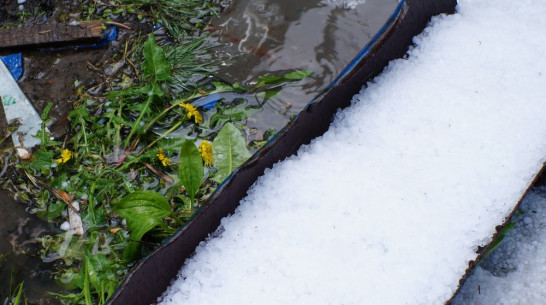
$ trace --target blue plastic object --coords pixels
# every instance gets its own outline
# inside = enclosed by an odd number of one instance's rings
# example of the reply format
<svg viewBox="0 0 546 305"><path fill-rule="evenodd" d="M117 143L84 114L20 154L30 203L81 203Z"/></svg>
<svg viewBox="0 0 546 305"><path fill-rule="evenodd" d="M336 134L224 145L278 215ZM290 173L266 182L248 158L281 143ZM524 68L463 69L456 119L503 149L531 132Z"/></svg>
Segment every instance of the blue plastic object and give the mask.
<svg viewBox="0 0 546 305"><path fill-rule="evenodd" d="M226 91L224 92L214 93L198 98L190 103L196 107L201 107L206 110L209 110L215 106L218 101L223 100L229 101L237 99L247 99L249 100L257 96L253 93L249 93L237 91Z"/></svg>
<svg viewBox="0 0 546 305"><path fill-rule="evenodd" d="M93 44L76 46L74 49L78 50L88 48L98 48L102 47L115 40L117 36L117 27L112 25L109 25L105 31L104 34L103 38L99 41Z"/></svg>
<svg viewBox="0 0 546 305"><path fill-rule="evenodd" d="M20 53L16 53L18 54L13 54L5 56L0 56L0 58L4 63L10 72L13 77L16 81L19 80L23 73L22 58L22 54Z"/></svg>
<svg viewBox="0 0 546 305"><path fill-rule="evenodd" d="M117 36L117 27L115 26L109 25L105 31L103 38L98 42L90 46L90 47L94 48L98 48L104 46L109 43L115 40Z"/></svg>

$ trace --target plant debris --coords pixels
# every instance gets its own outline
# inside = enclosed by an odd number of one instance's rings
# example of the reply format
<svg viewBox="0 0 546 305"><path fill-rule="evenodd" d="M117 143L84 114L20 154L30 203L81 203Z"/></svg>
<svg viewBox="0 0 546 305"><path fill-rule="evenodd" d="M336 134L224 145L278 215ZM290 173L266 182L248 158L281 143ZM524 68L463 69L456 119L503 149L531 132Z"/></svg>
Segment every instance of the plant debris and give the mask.
<svg viewBox="0 0 546 305"><path fill-rule="evenodd" d="M68 294L53 294L64 304L103 304L139 259L159 246L163 240L180 228L206 200L221 182L264 143L248 142L245 132L247 118L260 109L265 100L277 92L280 85L310 76L310 71L293 71L281 77L261 77L253 88L244 88L238 84L228 84L214 77L212 72L221 63L209 60L212 46L207 44L207 22L221 10L215 1L196 0L170 1L114 1L107 3L100 1L82 1L83 11L77 15L79 25L92 19L119 26L126 32L116 41L117 51L107 62L86 61L86 67L98 76L91 81L74 80L70 101L72 108L64 119L67 129L62 133L55 133L51 113L58 110L52 102L46 103L41 112L41 128L36 135L41 144L25 158L18 157L10 147L3 148L0 167L7 169L0 178L2 186L28 205L31 212L65 230L40 237L41 247L38 255L52 263L52 274L56 281L72 292ZM197 99L229 91L233 97L218 99L206 106L194 103ZM141 19L163 24L154 31L150 28L138 29L132 21ZM62 14L52 18L67 22Z"/></svg>

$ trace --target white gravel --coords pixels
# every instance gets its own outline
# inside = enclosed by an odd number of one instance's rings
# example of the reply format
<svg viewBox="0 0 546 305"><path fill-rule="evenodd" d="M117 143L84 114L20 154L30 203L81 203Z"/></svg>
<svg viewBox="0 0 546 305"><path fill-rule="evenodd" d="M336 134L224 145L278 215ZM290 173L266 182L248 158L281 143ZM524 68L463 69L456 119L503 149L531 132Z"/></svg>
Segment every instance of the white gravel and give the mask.
<svg viewBox="0 0 546 305"><path fill-rule="evenodd" d="M546 155L546 1L482 0L460 0L456 15L436 17L425 31L415 39L416 47L408 52L408 58L395 61L361 93L354 97L352 106L340 113L327 133L299 151L297 155L274 166L252 188L234 215L224 218L218 231L200 246L179 272L179 279L166 292L160 304L356 304L361 305L442 304L451 297L470 261L476 258L475 247L489 243L496 225L503 222L541 167ZM526 297L519 303L515 301L502 304L539 304ZM518 293L513 293L510 300L517 300ZM514 289L523 282L514 280ZM544 269L532 271L544 275Z"/></svg>

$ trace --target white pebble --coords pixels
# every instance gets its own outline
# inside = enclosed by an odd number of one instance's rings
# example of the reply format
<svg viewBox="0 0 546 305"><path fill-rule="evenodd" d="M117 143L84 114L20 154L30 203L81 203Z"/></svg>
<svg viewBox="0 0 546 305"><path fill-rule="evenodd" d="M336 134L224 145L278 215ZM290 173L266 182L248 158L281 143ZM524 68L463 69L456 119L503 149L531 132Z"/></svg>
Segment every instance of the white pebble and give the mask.
<svg viewBox="0 0 546 305"><path fill-rule="evenodd" d="M70 230L70 225L68 221L66 221L62 223L60 227L60 229L66 231Z"/></svg>

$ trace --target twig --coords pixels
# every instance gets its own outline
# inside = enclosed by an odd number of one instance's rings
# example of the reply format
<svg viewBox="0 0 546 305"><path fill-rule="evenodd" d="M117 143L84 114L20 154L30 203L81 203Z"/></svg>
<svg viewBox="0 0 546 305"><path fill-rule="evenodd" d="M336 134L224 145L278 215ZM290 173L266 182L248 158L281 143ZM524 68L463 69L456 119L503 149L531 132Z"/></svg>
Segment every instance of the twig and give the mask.
<svg viewBox="0 0 546 305"><path fill-rule="evenodd" d="M174 180L170 177L164 173L160 171L155 168L150 164L146 162L144 162L144 165L153 173L162 179L166 182L170 184L174 184Z"/></svg>
<svg viewBox="0 0 546 305"><path fill-rule="evenodd" d="M117 22L113 21L109 21L107 22L106 23L106 24L111 25L115 25L122 28L129 30L131 30L133 29L129 26L122 23Z"/></svg>
<svg viewBox="0 0 546 305"><path fill-rule="evenodd" d="M76 212L79 212L79 207L76 208L76 207L72 205L72 202L74 198L74 195L72 195L60 190L57 190L40 180L32 176L27 172L25 170L25 173L28 179L37 187L41 187L45 188L49 191L58 199L66 203L69 208Z"/></svg>

